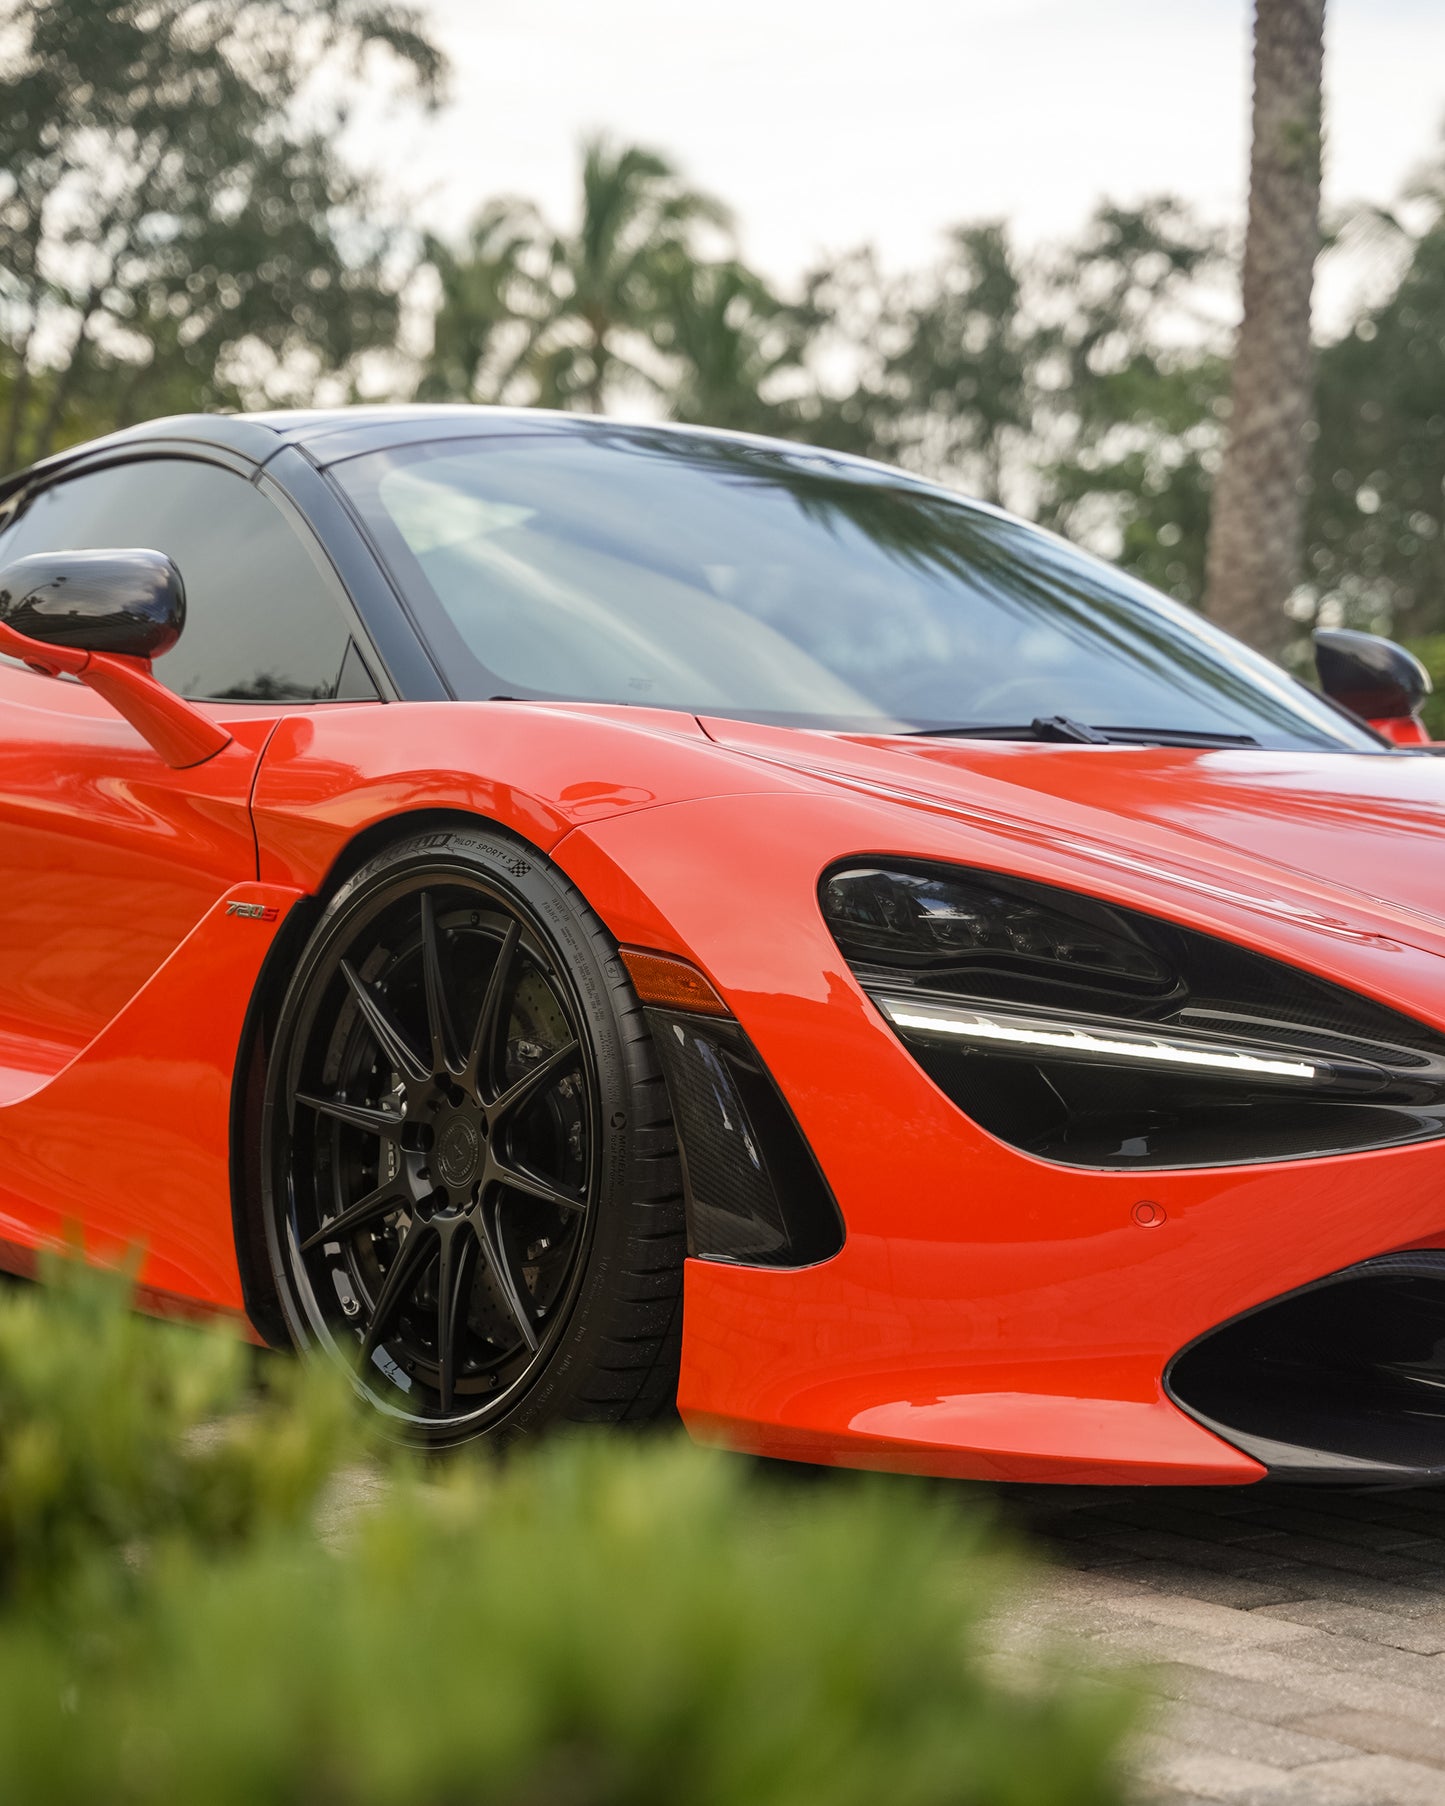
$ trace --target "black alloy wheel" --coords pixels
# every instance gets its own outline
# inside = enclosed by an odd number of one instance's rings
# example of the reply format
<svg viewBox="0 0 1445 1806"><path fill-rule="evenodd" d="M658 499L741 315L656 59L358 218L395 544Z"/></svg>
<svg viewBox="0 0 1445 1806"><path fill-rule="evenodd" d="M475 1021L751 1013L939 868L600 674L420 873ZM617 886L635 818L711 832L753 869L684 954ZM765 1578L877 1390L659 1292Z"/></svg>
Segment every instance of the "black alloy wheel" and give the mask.
<svg viewBox="0 0 1445 1806"><path fill-rule="evenodd" d="M267 1239L280 1302L295 1341L329 1350L351 1367L359 1387L403 1437L435 1445L555 1420L646 1419L671 1405L675 1390L684 1232L676 1146L650 1035L614 945L573 887L531 849L499 834L467 831L421 837L389 849L351 878L329 904L297 968L271 1045L262 1129Z"/></svg>

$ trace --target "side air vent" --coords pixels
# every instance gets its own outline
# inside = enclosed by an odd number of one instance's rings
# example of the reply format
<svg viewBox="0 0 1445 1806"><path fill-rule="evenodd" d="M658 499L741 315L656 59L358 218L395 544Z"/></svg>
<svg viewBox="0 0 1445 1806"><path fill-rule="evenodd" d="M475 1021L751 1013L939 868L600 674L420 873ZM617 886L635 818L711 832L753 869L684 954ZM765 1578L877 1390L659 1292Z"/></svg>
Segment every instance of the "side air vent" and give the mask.
<svg viewBox="0 0 1445 1806"><path fill-rule="evenodd" d="M798 1126L742 1029L733 1021L649 1008L647 1012L665 1075L681 1141L689 1223L689 1252L696 1258L775 1267L801 1267L827 1259L842 1248L845 1233L837 1205Z"/></svg>

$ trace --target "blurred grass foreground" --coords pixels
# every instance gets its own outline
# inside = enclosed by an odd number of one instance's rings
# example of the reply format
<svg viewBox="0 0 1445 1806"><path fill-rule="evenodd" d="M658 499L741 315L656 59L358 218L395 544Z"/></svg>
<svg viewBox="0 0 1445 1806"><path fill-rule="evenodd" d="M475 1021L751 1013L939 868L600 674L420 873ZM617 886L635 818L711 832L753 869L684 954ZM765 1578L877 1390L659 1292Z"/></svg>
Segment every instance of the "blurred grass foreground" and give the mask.
<svg viewBox="0 0 1445 1806"><path fill-rule="evenodd" d="M673 1806L1050 1806L1121 1801L1127 1703L1058 1669L1027 1689L1000 1684L981 1655L980 1631L1016 1566L942 1488L846 1477L827 1487L780 1486L748 1463L672 1440L564 1440L422 1469L396 1453L366 1447L348 1389L315 1369L256 1357L226 1337L131 1316L120 1279L71 1265L51 1269L46 1285L0 1293L0 1797L10 1806L281 1806ZM361 1459L389 1470L376 1500L329 1540L316 1534L317 1513L340 1471Z"/></svg>

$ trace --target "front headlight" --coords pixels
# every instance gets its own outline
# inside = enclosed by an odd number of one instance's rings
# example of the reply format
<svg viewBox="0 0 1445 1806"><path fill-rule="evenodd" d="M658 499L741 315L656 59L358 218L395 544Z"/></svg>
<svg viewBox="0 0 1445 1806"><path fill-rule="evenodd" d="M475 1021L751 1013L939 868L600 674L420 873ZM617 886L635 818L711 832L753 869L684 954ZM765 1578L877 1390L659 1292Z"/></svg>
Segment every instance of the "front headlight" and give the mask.
<svg viewBox="0 0 1445 1806"><path fill-rule="evenodd" d="M1041 895L1042 887L1009 889L986 875L873 867L846 869L827 878L823 888L824 912L837 937L853 952L910 968L944 969L980 974L1006 970L1016 981L1118 989L1143 996L1166 994L1173 984L1169 968L1115 911L1087 899L1059 893L1057 901Z"/></svg>
<svg viewBox="0 0 1445 1806"><path fill-rule="evenodd" d="M1341 1152L1445 1135L1445 1035L1331 983L1215 937L1033 881L953 867L889 862L840 868L824 876L822 912L855 974L895 1031L949 1096L984 1128L1031 1152L1074 1165L1112 1167L1213 1165Z"/></svg>

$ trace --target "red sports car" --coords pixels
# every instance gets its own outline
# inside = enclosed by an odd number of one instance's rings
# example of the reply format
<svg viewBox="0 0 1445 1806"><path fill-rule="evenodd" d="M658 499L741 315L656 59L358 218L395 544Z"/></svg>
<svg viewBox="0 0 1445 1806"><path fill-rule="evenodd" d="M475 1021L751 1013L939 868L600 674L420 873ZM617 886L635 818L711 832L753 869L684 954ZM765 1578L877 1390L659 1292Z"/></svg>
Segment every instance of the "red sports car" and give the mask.
<svg viewBox="0 0 1445 1806"><path fill-rule="evenodd" d="M893 470L828 453L734 436L532 414L439 408L165 420L56 457L0 486L0 1260L22 1272L75 1224L97 1258L140 1247L144 1298L156 1308L234 1314L257 1338L330 1350L399 1433L431 1442L678 1410L695 1435L775 1456L964 1476L1106 1482L1428 1478L1445 1468L1445 765L1382 736L1183 609L1042 531Z"/></svg>

